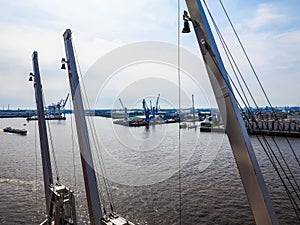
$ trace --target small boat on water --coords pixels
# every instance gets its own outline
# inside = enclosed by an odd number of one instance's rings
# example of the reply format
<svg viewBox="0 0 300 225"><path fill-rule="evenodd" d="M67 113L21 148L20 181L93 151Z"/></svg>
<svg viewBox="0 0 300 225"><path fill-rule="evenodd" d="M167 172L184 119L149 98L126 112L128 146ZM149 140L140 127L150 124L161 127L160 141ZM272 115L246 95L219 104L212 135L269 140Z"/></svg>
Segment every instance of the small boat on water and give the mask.
<svg viewBox="0 0 300 225"><path fill-rule="evenodd" d="M179 124L181 130L182 129L188 128L187 127L187 123L186 122L182 122Z"/></svg>
<svg viewBox="0 0 300 225"><path fill-rule="evenodd" d="M200 123L200 131L205 132L211 132L212 124L212 122L210 121L204 121Z"/></svg>
<svg viewBox="0 0 300 225"><path fill-rule="evenodd" d="M45 120L66 120L66 117L62 115L46 115L45 118ZM34 115L35 116L27 117L26 119L27 121L38 120L38 117Z"/></svg>
<svg viewBox="0 0 300 225"><path fill-rule="evenodd" d="M14 133L22 135L26 135L27 134L27 130L23 129L16 129L9 127L7 127L2 130L5 132Z"/></svg>

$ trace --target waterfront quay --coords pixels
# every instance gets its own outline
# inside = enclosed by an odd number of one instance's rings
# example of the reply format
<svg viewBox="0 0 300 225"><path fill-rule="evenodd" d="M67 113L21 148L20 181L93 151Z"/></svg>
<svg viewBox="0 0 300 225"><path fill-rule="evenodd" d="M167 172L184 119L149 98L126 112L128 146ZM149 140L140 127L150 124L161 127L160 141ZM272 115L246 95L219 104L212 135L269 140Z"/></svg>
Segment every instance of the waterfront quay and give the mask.
<svg viewBox="0 0 300 225"><path fill-rule="evenodd" d="M22 109L12 110L9 109L5 110L0 110L0 118L19 118L17 117L25 118L30 117L36 115L36 110L26 110Z"/></svg>
<svg viewBox="0 0 300 225"><path fill-rule="evenodd" d="M280 136L289 136L300 137L300 110L274 110L266 109L264 110L259 110L252 114L243 113L243 118L245 122L245 126L250 134L258 134Z"/></svg>

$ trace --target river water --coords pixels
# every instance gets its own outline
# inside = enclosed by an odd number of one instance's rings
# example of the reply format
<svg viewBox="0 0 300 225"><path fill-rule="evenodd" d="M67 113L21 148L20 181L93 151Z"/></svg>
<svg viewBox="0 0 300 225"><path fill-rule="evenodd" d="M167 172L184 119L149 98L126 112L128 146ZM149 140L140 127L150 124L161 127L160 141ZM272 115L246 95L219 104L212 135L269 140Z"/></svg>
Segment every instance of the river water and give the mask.
<svg viewBox="0 0 300 225"><path fill-rule="evenodd" d="M97 134L90 137L98 140L92 147L98 146L100 150L93 150L95 161L95 167L101 175L100 162L105 166L105 175L110 180L114 209L123 216L138 224L179 224L179 219L183 225L200 224L255 224L226 135L221 133L200 133L199 129L178 129L178 124L159 125L147 127L131 128L113 124L111 119L94 117L88 120L93 123ZM44 217L43 185L37 123L33 121L27 122L24 118L14 119L0 119L0 129L9 126L16 128L25 128L29 133L25 136L0 132L0 223L9 225L22 224L39 224ZM60 181L73 189L76 195L77 216L80 224L88 224L88 220L85 197L74 118L69 115L66 121L48 121L50 127L52 144L55 152L56 163L59 173ZM298 224L295 214L279 179L262 149L256 137L251 137L252 142L276 212L281 224ZM282 149L287 161L300 183L300 177L299 166L296 162L288 146L285 138L276 137L276 141ZM300 139L289 139L297 154L300 158ZM54 162L51 168L56 171ZM178 170L180 166L180 181Z"/></svg>

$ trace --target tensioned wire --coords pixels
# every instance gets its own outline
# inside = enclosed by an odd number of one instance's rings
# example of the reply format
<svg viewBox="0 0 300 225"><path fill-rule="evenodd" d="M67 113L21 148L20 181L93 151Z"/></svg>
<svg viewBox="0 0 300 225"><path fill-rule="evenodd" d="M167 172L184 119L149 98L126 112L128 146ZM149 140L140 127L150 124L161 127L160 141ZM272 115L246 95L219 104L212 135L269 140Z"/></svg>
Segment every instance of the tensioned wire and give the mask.
<svg viewBox="0 0 300 225"><path fill-rule="evenodd" d="M91 117L87 117L87 121L91 130L91 132L90 132L93 142L94 145L96 149L95 151L98 161L97 165L93 165L100 167L100 170L102 174L102 183L100 177L97 172L96 177L99 191L100 191L99 196L101 201L104 214L106 214L105 201L104 191L105 191L108 198L109 203L111 211L112 212L116 211L115 210L111 190L111 185L107 178L106 170L102 154L100 150L100 145L98 141L99 140L97 134L96 130L95 125ZM79 62L78 55L76 50L74 38L72 38L74 51L75 53L75 59L78 66L78 71L82 82L81 83L83 99L87 109L91 109L88 99L85 86L83 80L83 78ZM104 185L104 189L103 191L100 184L103 183Z"/></svg>
<svg viewBox="0 0 300 225"><path fill-rule="evenodd" d="M219 0L220 4L233 31L244 54L251 69L265 97L275 117L275 119L279 119L277 117L277 115L266 92L263 87L261 82L256 71L255 70L253 65L244 47L230 18L222 2L222 0ZM246 84L244 79L233 58L232 59L232 55L230 53L233 63L234 61L235 65L239 72L240 77L242 78L243 82L249 93L257 109L258 109L258 106L255 101L249 89L247 84ZM293 154L293 155L297 162L300 167L300 162L288 138L286 136L286 140ZM281 127L281 125L279 122L279 127ZM227 44L224 41L225 45ZM213 23L215 24L214 20ZM228 49L227 45L226 48ZM241 90L243 91L242 87ZM238 78L237 79L239 82Z"/></svg>
<svg viewBox="0 0 300 225"><path fill-rule="evenodd" d="M73 116L74 115L70 114L70 118L71 122L70 124L72 145L71 147L72 151L73 170L74 182L75 199L75 203L77 209L78 206L78 194L77 185L76 172L76 168L75 151L75 137L73 125ZM72 108L72 102L70 99L69 104L71 110ZM69 90L69 93L71 93L71 90Z"/></svg>
<svg viewBox="0 0 300 225"><path fill-rule="evenodd" d="M290 200L297 217L299 220L299 215L297 211L299 207L296 201L292 195L294 192L299 200L299 196L296 189L300 190L297 182L289 167L289 166L284 158L282 153L273 136L272 139L284 163L287 168L290 175L296 186L293 185L288 175L281 164L273 150L267 139L263 135L262 137L265 143L264 146L258 135L257 137L263 149L270 160L275 170L279 176L287 193L288 197ZM213 18L206 4L205 0L204 1L205 5L208 12L215 28L222 44L227 56L229 61L235 62L233 58L229 59L228 52L229 52L231 58L232 56ZM243 101L248 112L252 115L253 113L250 106L247 106L245 100L241 95L239 91L233 82L230 76L228 75L229 78L234 87L242 101ZM289 190L287 184L285 183L275 162L277 162L281 170L284 174L288 182L292 186L293 191ZM240 75L243 80L244 84L249 92L251 97L257 108L258 108L256 103L241 74ZM295 156L294 151L287 138L286 138L292 150ZM268 102L270 102L266 95L264 89L263 91ZM239 103L237 104L243 113L243 110ZM259 78L255 72L256 79L260 79ZM262 89L261 82L258 80L258 81ZM223 10L225 10L224 6L222 4ZM228 15L226 11L225 12L229 20ZM254 69L251 63L252 71ZM270 105L272 109L273 110L272 104ZM248 61L250 59L246 56ZM241 45L240 39L238 38ZM254 122L257 123L256 119ZM229 24L233 26L232 23ZM238 34L235 32L236 36ZM243 47L241 48L245 51ZM238 66L235 64L236 68ZM243 96L247 99L245 95ZM227 82L225 78L225 82ZM246 119L248 120L248 116ZM267 152L266 147L268 150ZM222 5L221 1L220 2Z"/></svg>
<svg viewBox="0 0 300 225"><path fill-rule="evenodd" d="M179 199L179 225L181 225L182 213L182 196L181 177L181 133L180 129L181 113L181 77L180 58L180 48L181 42L180 36L181 32L180 31L181 13L180 0L178 0L177 5L177 53L177 62L178 88L178 112L179 116L178 131L178 179Z"/></svg>

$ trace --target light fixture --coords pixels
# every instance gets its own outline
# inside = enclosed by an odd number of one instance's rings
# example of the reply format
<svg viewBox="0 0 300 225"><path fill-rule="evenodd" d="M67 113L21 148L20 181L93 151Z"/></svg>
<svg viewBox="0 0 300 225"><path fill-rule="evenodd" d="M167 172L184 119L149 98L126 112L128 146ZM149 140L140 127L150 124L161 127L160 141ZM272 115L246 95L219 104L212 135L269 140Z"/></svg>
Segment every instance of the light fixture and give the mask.
<svg viewBox="0 0 300 225"><path fill-rule="evenodd" d="M35 74L31 73L29 75L29 81L33 81L33 77L34 75Z"/></svg>
<svg viewBox="0 0 300 225"><path fill-rule="evenodd" d="M189 22L188 21L184 21L184 26L182 30L182 33L190 33L191 31L189 26Z"/></svg>
<svg viewBox="0 0 300 225"><path fill-rule="evenodd" d="M189 24L189 21L191 21L191 19L188 15L187 11L184 11L183 18L184 22L184 26L182 32L183 33L189 33L191 32Z"/></svg>
<svg viewBox="0 0 300 225"><path fill-rule="evenodd" d="M65 58L62 58L61 60L62 66L61 64L61 69L65 70L66 68L66 64L67 62Z"/></svg>

